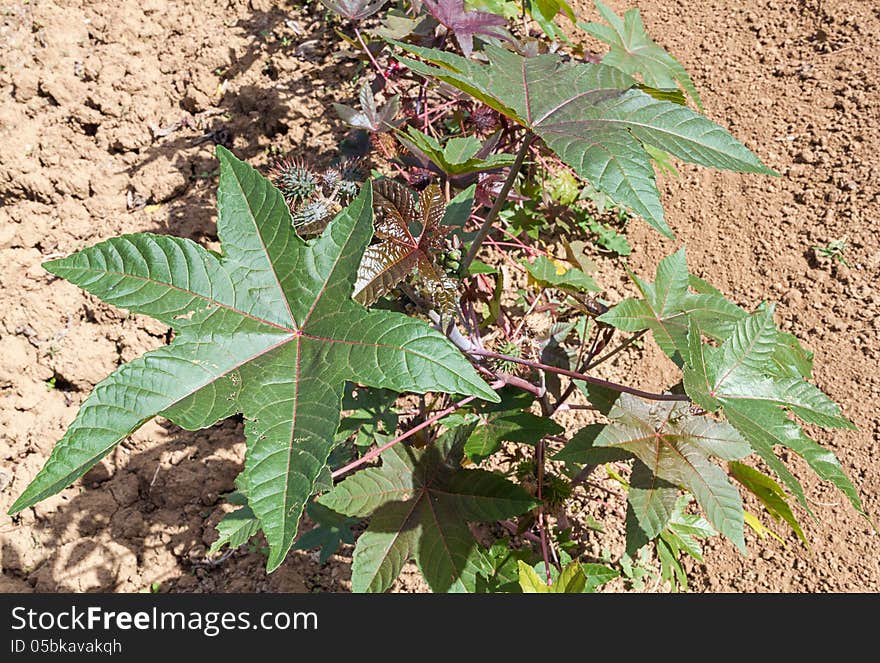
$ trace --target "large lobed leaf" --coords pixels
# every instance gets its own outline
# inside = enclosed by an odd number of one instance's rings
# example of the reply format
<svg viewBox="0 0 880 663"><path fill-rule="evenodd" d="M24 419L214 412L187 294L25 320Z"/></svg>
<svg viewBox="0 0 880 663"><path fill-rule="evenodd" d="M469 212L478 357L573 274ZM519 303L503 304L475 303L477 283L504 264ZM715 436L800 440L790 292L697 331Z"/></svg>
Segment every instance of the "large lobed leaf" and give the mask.
<svg viewBox="0 0 880 663"><path fill-rule="evenodd" d="M435 390L471 394L493 401L499 400L451 343L420 321L386 311L368 311L351 299L356 271L372 233L371 188L367 184L351 205L332 221L321 236L307 244L295 234L283 195L252 168L218 146L221 165L218 227L223 253L221 258L189 240L145 234L116 237L44 267L112 304L158 319L176 330L175 341L124 365L95 387L42 469L9 510L13 514L61 490L81 475L151 417L162 416L187 429L203 428L235 413L244 413L248 452L240 486L269 543L268 570L278 567L292 544L303 508L325 467L339 421L342 392L346 380L401 391Z"/></svg>
<svg viewBox="0 0 880 663"><path fill-rule="evenodd" d="M594 442L595 447L610 447L624 450L636 456L641 463L635 465L633 483L636 492L630 495L630 504L641 528L649 538L661 532L671 516L675 502L672 486L681 486L693 493L712 524L744 551L743 526L743 513L740 495L721 469L708 459L713 456L725 460L739 459L749 454L751 449L733 427L723 422L714 421L708 417L690 415L687 402L650 402L622 393L609 415L612 421L599 433Z"/></svg>
<svg viewBox="0 0 880 663"><path fill-rule="evenodd" d="M773 307L765 308L736 322L726 339L718 348L701 343L700 327L692 319L689 330L689 362L684 371L684 385L688 395L698 404L709 411L722 410L724 415L795 494L803 506L809 510L803 490L799 483L776 456L772 447L779 445L790 449L805 459L813 470L823 479L830 481L844 493L857 510L862 511L861 501L835 455L808 437L799 424L787 415L788 410L805 422L828 428L856 428L842 413L838 406L821 391L798 375L779 370L773 361L781 342L773 320Z"/></svg>
<svg viewBox="0 0 880 663"><path fill-rule="evenodd" d="M759 159L725 130L691 109L673 102L657 99L636 88L637 83L631 76L611 66L565 62L558 55L550 54L527 58L490 44L483 50L488 63L482 64L442 51L395 42L400 47L431 64L405 57L398 58L416 73L445 82L471 95L534 132L575 171L617 202L629 207L662 233L671 237L672 233L666 223L647 146L662 150L686 161L734 171L773 174Z"/></svg>
<svg viewBox="0 0 880 663"><path fill-rule="evenodd" d="M489 566L484 553L472 536L466 521L487 521L515 516L535 506L534 499L520 487L491 472L459 469L462 440L473 431L474 424L470 423L447 432L432 445L420 451L398 444L382 454L382 466L360 471L341 482L330 492L317 499L320 503L338 512L351 516L370 516L369 528L357 539L352 568L352 590L358 592L384 592L389 588L408 560L414 558L433 592L475 591L479 576L488 574Z"/></svg>

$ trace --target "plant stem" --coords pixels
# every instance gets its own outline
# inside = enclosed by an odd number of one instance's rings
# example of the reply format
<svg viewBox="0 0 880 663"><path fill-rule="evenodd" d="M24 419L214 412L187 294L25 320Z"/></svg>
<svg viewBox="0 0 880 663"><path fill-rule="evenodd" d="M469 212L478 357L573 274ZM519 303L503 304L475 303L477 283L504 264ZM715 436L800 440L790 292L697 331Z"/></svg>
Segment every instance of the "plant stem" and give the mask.
<svg viewBox="0 0 880 663"><path fill-rule="evenodd" d="M461 264L462 273L466 272L469 266L475 258L482 244L489 233L496 218L507 201L507 197L524 162L535 136L530 131L524 138L510 171L490 211L476 235L467 254Z"/></svg>
<svg viewBox="0 0 880 663"><path fill-rule="evenodd" d="M543 504L543 492L542 488L544 479L544 455L545 443L543 438L538 441L536 449L537 479L537 500L542 503L538 508L538 524L541 543L542 554L544 563L546 580L548 586L552 584L546 527Z"/></svg>
<svg viewBox="0 0 880 663"><path fill-rule="evenodd" d="M402 95L401 91L394 82L389 79L385 72L376 60L370 51L358 27L355 24L354 29L357 38L363 49L376 70L390 88L396 93Z"/></svg>
<svg viewBox="0 0 880 663"><path fill-rule="evenodd" d="M469 396L455 403L441 411L404 433L382 446L372 450L360 458L331 473L333 478L335 479L349 471L365 464L382 454L386 450L436 422L447 415L469 403L477 397L475 396ZM498 388L504 384L500 382L492 385L493 388Z"/></svg>
<svg viewBox="0 0 880 663"><path fill-rule="evenodd" d="M622 393L626 393L649 400L664 401L680 401L689 402L690 398L686 395L676 394L661 394L648 392L592 376L532 361L497 353L491 351L474 348L469 354L521 364L534 369L555 373L610 389Z"/></svg>

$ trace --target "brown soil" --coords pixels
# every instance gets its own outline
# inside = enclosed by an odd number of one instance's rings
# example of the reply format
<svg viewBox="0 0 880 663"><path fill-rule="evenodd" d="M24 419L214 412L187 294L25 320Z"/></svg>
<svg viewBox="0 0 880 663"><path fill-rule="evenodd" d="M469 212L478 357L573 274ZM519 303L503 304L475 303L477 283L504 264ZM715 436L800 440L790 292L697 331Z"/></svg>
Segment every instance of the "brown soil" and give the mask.
<svg viewBox="0 0 880 663"><path fill-rule="evenodd" d="M338 41L316 13L267 1L189 3L164 0L71 2L5 5L0 31L0 495L3 513L37 471L92 386L121 363L165 342L168 330L155 322L114 309L40 270L40 262L123 232L156 231L188 237L217 248L214 226L215 142L229 144L238 156L264 165L269 149L306 151L327 160L345 132L325 109L330 101L351 101L359 64L338 55ZM857 432L814 433L837 454L859 487L869 514L880 516L878 335L880 306L875 286L880 272L880 172L872 159L880 149L880 103L876 83L880 69L880 12L874 2L744 0L736 10L723 1L641 0L648 30L690 70L710 116L730 128L783 177L772 179L683 167L681 179L662 181L670 224L687 247L690 266L748 308L766 298L779 301L778 320L816 352L816 380L860 427ZM244 444L240 422L230 422L193 434L160 421L149 423L73 487L12 519L0 515L0 591L138 591L158 582L162 591L335 591L349 589L349 548L321 568L313 552L294 552L278 572L266 577L259 551L240 551L216 565L204 557L223 509L220 499L241 468ZM878 537L833 488L816 480L797 458L789 459L806 486L819 522L805 522L810 548L751 538L747 560L721 540L710 543L705 565L691 567L693 589L716 591L879 591ZM673 367L648 346L643 364L633 352L607 370L638 384L658 387L674 377ZM647 275L675 246L638 223L632 225L632 268ZM810 247L846 237L848 266L817 258ZM618 269L603 279L613 300L629 290ZM395 587L405 592L424 589L410 568ZM619 505L609 505L609 519L619 519ZM579 14L593 18L593 8L582 3Z"/></svg>

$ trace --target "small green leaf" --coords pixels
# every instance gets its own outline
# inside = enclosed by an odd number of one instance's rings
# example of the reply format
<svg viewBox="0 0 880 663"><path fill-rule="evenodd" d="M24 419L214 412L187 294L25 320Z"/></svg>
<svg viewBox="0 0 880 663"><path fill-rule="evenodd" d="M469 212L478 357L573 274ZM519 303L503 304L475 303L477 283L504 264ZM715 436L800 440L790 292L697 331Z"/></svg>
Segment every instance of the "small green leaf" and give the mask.
<svg viewBox="0 0 880 663"><path fill-rule="evenodd" d="M561 263L557 264L544 256L539 256L532 262L522 261L531 277L541 285L548 287L554 287L584 292L598 292L602 290L592 277L575 267L569 267Z"/></svg>
<svg viewBox="0 0 880 663"><path fill-rule="evenodd" d="M734 478L759 499L766 510L775 519L785 521L797 535L804 544L809 545L802 529L788 504L786 496L782 488L772 478L749 466L738 462L731 462L728 467L730 474Z"/></svg>
<svg viewBox="0 0 880 663"><path fill-rule="evenodd" d="M473 184L468 187L456 195L447 205L441 222L441 226L463 228L470 217L472 211L476 188L476 184Z"/></svg>
<svg viewBox="0 0 880 663"><path fill-rule="evenodd" d="M225 514L216 527L219 537L209 548L208 554L212 555L218 552L225 544L234 550L246 543L260 531L260 524L253 512L247 505L246 499L242 493L232 493L227 498L230 503L240 505L238 509Z"/></svg>
<svg viewBox="0 0 880 663"><path fill-rule="evenodd" d="M508 441L534 445L546 435L557 435L564 432L563 428L551 419L526 412L491 413L484 416L465 444L463 453L472 461L478 463L487 458L500 449L502 442Z"/></svg>
<svg viewBox="0 0 880 663"><path fill-rule="evenodd" d="M599 0L595 0L595 4L599 12L609 25L594 23L578 23L578 26L596 38L611 46L611 50L602 60L603 64L615 67L631 75L640 75L646 84L659 88L676 88L678 84L688 93L702 111L701 101L690 77L682 65L649 37L644 27L639 10L635 9L625 12L622 20L614 11Z"/></svg>
<svg viewBox="0 0 880 663"><path fill-rule="evenodd" d="M481 143L474 137L453 137L443 146L434 138L409 125L406 135L398 130L396 135L401 144L416 155L423 156L448 176L462 175L490 170L511 165L515 159L514 155L499 153L489 154L482 158L475 155L482 149Z"/></svg>
<svg viewBox="0 0 880 663"><path fill-rule="evenodd" d="M618 571L601 564L591 563L586 564L580 564L580 569L586 579L585 585L583 593L593 593L600 586L620 576Z"/></svg>

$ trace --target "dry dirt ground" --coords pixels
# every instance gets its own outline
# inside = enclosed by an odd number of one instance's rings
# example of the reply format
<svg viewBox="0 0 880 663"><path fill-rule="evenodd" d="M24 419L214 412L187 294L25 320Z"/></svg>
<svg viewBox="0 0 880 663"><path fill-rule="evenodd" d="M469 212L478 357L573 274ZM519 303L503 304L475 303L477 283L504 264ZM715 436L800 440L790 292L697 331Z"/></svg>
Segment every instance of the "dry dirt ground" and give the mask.
<svg viewBox="0 0 880 663"><path fill-rule="evenodd" d="M213 145L219 141L259 166L266 163L269 149L302 151L328 159L345 132L325 107L354 98L358 62L338 56L338 41L316 13L282 2L123 0L114 2L3 2L0 20L0 511L4 512L35 473L91 388L118 365L166 342L167 330L157 323L113 309L41 270L40 262L124 232L153 231L188 237L215 248ZM670 224L688 248L689 265L746 307L767 299L779 301L778 320L816 352L816 381L860 428L857 432L816 433L818 439L840 456L875 520L880 518L878 331L880 327L880 226L880 97L880 8L874 0L738 1L640 0L647 28L692 74L710 117L726 125L783 176L777 180L685 167L680 179L661 182ZM242 550L216 566L204 557L223 509L219 495L230 490L241 465L244 445L240 423L233 421L193 434L161 422L150 422L74 486L12 519L0 515L0 591L141 591L154 585L162 591L337 591L349 588L349 548L321 568L313 552L294 552L280 570L267 578L259 550ZM880 539L833 488L816 480L795 457L791 459L820 521L806 523L810 548L750 538L748 560L723 541L710 544L705 565L691 565L692 589L713 591L879 591ZM660 386L673 377L672 367L649 347L642 365L632 353L606 370L637 384ZM631 225L632 268L648 275L674 245L637 223ZM847 265L817 259L811 247L845 237ZM603 279L613 300L628 290L619 274ZM406 592L423 588L409 568L395 588ZM580 16L594 18L592 7L581 2Z"/></svg>

